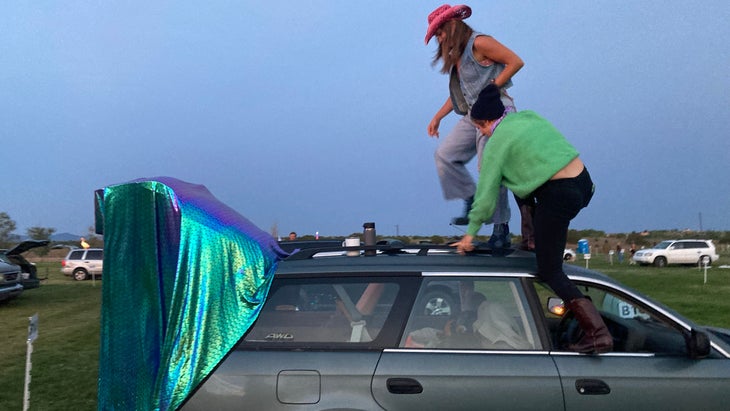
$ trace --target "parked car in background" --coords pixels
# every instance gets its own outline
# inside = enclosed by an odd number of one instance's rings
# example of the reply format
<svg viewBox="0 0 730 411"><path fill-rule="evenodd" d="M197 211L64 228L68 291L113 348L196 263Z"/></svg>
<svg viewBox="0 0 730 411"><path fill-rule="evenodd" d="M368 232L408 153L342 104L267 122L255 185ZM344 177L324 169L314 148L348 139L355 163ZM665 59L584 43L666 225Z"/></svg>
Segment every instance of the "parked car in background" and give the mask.
<svg viewBox="0 0 730 411"><path fill-rule="evenodd" d="M37 269L35 265L27 260L22 254L34 248L47 246L50 242L47 240L29 240L23 242L8 250L4 250L0 255L0 259L10 264L16 265L20 268L21 276L21 283L25 289L39 288L40 284L40 280L37 275Z"/></svg>
<svg viewBox="0 0 730 411"><path fill-rule="evenodd" d="M566 261L574 261L576 258L576 254L574 250L570 248L565 248L564 251L564 256L563 260Z"/></svg>
<svg viewBox="0 0 730 411"><path fill-rule="evenodd" d="M103 249L97 248L90 248L88 249L72 249L62 261L62 273L67 276L72 276L74 280L81 281L91 278L91 276L97 277L102 275L103 267Z"/></svg>
<svg viewBox="0 0 730 411"><path fill-rule="evenodd" d="M20 268L16 265L8 263L4 259L0 259L0 303L14 298L20 295L23 291L23 287L21 281Z"/></svg>
<svg viewBox="0 0 730 411"><path fill-rule="evenodd" d="M699 326L668 308L602 274L570 264L563 265L566 273L596 305L614 338L614 352L597 355L578 354L565 348L579 337L580 328L561 300L536 277L535 254L513 250L503 257L494 256L483 246L463 257L447 246L382 244L374 256L342 252L334 256L332 248L301 250L280 262L266 300L254 324L234 348L183 405L182 410L289 409L408 410L496 409L555 410L681 409L726 410L730 396L730 330ZM435 286L456 290L449 315L436 315L424 310Z"/></svg>
<svg viewBox="0 0 730 411"><path fill-rule="evenodd" d="M671 240L663 241L650 248L638 250L632 258L637 263L641 265L647 265L652 264L658 267L663 267L669 264L691 264L695 265L700 264L709 266L719 258L712 240L702 240L687 239L683 240Z"/></svg>

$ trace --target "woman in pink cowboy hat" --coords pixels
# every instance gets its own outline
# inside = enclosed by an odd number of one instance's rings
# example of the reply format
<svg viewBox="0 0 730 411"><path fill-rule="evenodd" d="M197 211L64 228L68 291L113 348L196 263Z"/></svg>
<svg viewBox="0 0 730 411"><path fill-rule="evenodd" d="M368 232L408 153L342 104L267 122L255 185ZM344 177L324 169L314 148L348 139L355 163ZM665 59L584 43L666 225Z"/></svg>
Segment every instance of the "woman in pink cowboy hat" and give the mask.
<svg viewBox="0 0 730 411"><path fill-rule="evenodd" d="M471 15L471 7L464 5L451 6L445 3L429 14L427 31L425 39L426 45L434 35L439 43L433 61L433 65L443 61L441 72L450 75L449 96L428 124L428 135L439 138L439 126L442 119L452 111L463 116L435 152L435 161L444 196L447 200L463 199L465 203L464 215L451 220L453 225L467 225L476 185L465 165L476 155L480 158L487 137L481 134L467 115L482 89L491 83L499 87L503 103L508 110L515 111L514 101L505 91L512 85L511 77L525 65L520 57L491 36L476 32L463 21ZM510 247L510 236L508 224L510 213L506 188L502 188L498 205L491 222L495 225L489 243L494 250ZM518 199L522 220L522 249L535 249L532 232L531 207Z"/></svg>

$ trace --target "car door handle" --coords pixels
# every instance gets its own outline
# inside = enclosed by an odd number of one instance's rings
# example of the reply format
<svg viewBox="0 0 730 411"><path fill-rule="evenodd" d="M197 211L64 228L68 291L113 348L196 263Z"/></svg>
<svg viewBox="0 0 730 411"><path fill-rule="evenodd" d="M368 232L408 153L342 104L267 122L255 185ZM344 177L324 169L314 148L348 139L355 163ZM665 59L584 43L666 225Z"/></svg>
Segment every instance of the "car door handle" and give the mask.
<svg viewBox="0 0 730 411"><path fill-rule="evenodd" d="M596 379L580 379L576 381L575 386L577 391L582 395L605 395L611 393L610 387L604 381Z"/></svg>
<svg viewBox="0 0 730 411"><path fill-rule="evenodd" d="M389 378L386 383L389 392L395 394L418 394L423 392L423 388L417 380L409 378Z"/></svg>

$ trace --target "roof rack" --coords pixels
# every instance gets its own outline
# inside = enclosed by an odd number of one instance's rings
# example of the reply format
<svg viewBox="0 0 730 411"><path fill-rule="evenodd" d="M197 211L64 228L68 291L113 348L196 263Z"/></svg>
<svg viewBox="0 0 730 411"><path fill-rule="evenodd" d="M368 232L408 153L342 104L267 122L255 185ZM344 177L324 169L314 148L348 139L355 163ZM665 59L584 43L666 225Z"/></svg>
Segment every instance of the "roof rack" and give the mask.
<svg viewBox="0 0 730 411"><path fill-rule="evenodd" d="M286 260L304 260L313 258L319 254L340 252L344 254L348 251L358 251L358 256L368 258L359 254L364 251L374 250L386 255L394 255L407 254L421 256L427 256L432 251L441 254L456 254L456 248L451 245L445 244L405 244L400 241L380 241L375 245L325 247L321 247L301 249L292 253ZM497 256L505 256L514 253L516 249L509 249L496 251L489 247L486 242L477 242L472 252L467 253L467 255L487 254Z"/></svg>

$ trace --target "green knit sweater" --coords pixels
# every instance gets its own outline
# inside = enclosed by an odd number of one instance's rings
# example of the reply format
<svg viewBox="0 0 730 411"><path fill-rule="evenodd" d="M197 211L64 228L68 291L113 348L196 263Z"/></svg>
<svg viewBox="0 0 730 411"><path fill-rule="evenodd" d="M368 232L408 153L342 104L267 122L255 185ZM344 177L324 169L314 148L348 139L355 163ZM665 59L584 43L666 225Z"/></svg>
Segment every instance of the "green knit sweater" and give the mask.
<svg viewBox="0 0 730 411"><path fill-rule="evenodd" d="M473 205L469 217L468 234L475 236L484 222L489 220L494 212L499 193L500 185L504 185L520 198L525 198L578 156L578 152L553 125L533 111L521 111L508 114L497 126L485 146L482 161L481 170Z"/></svg>

